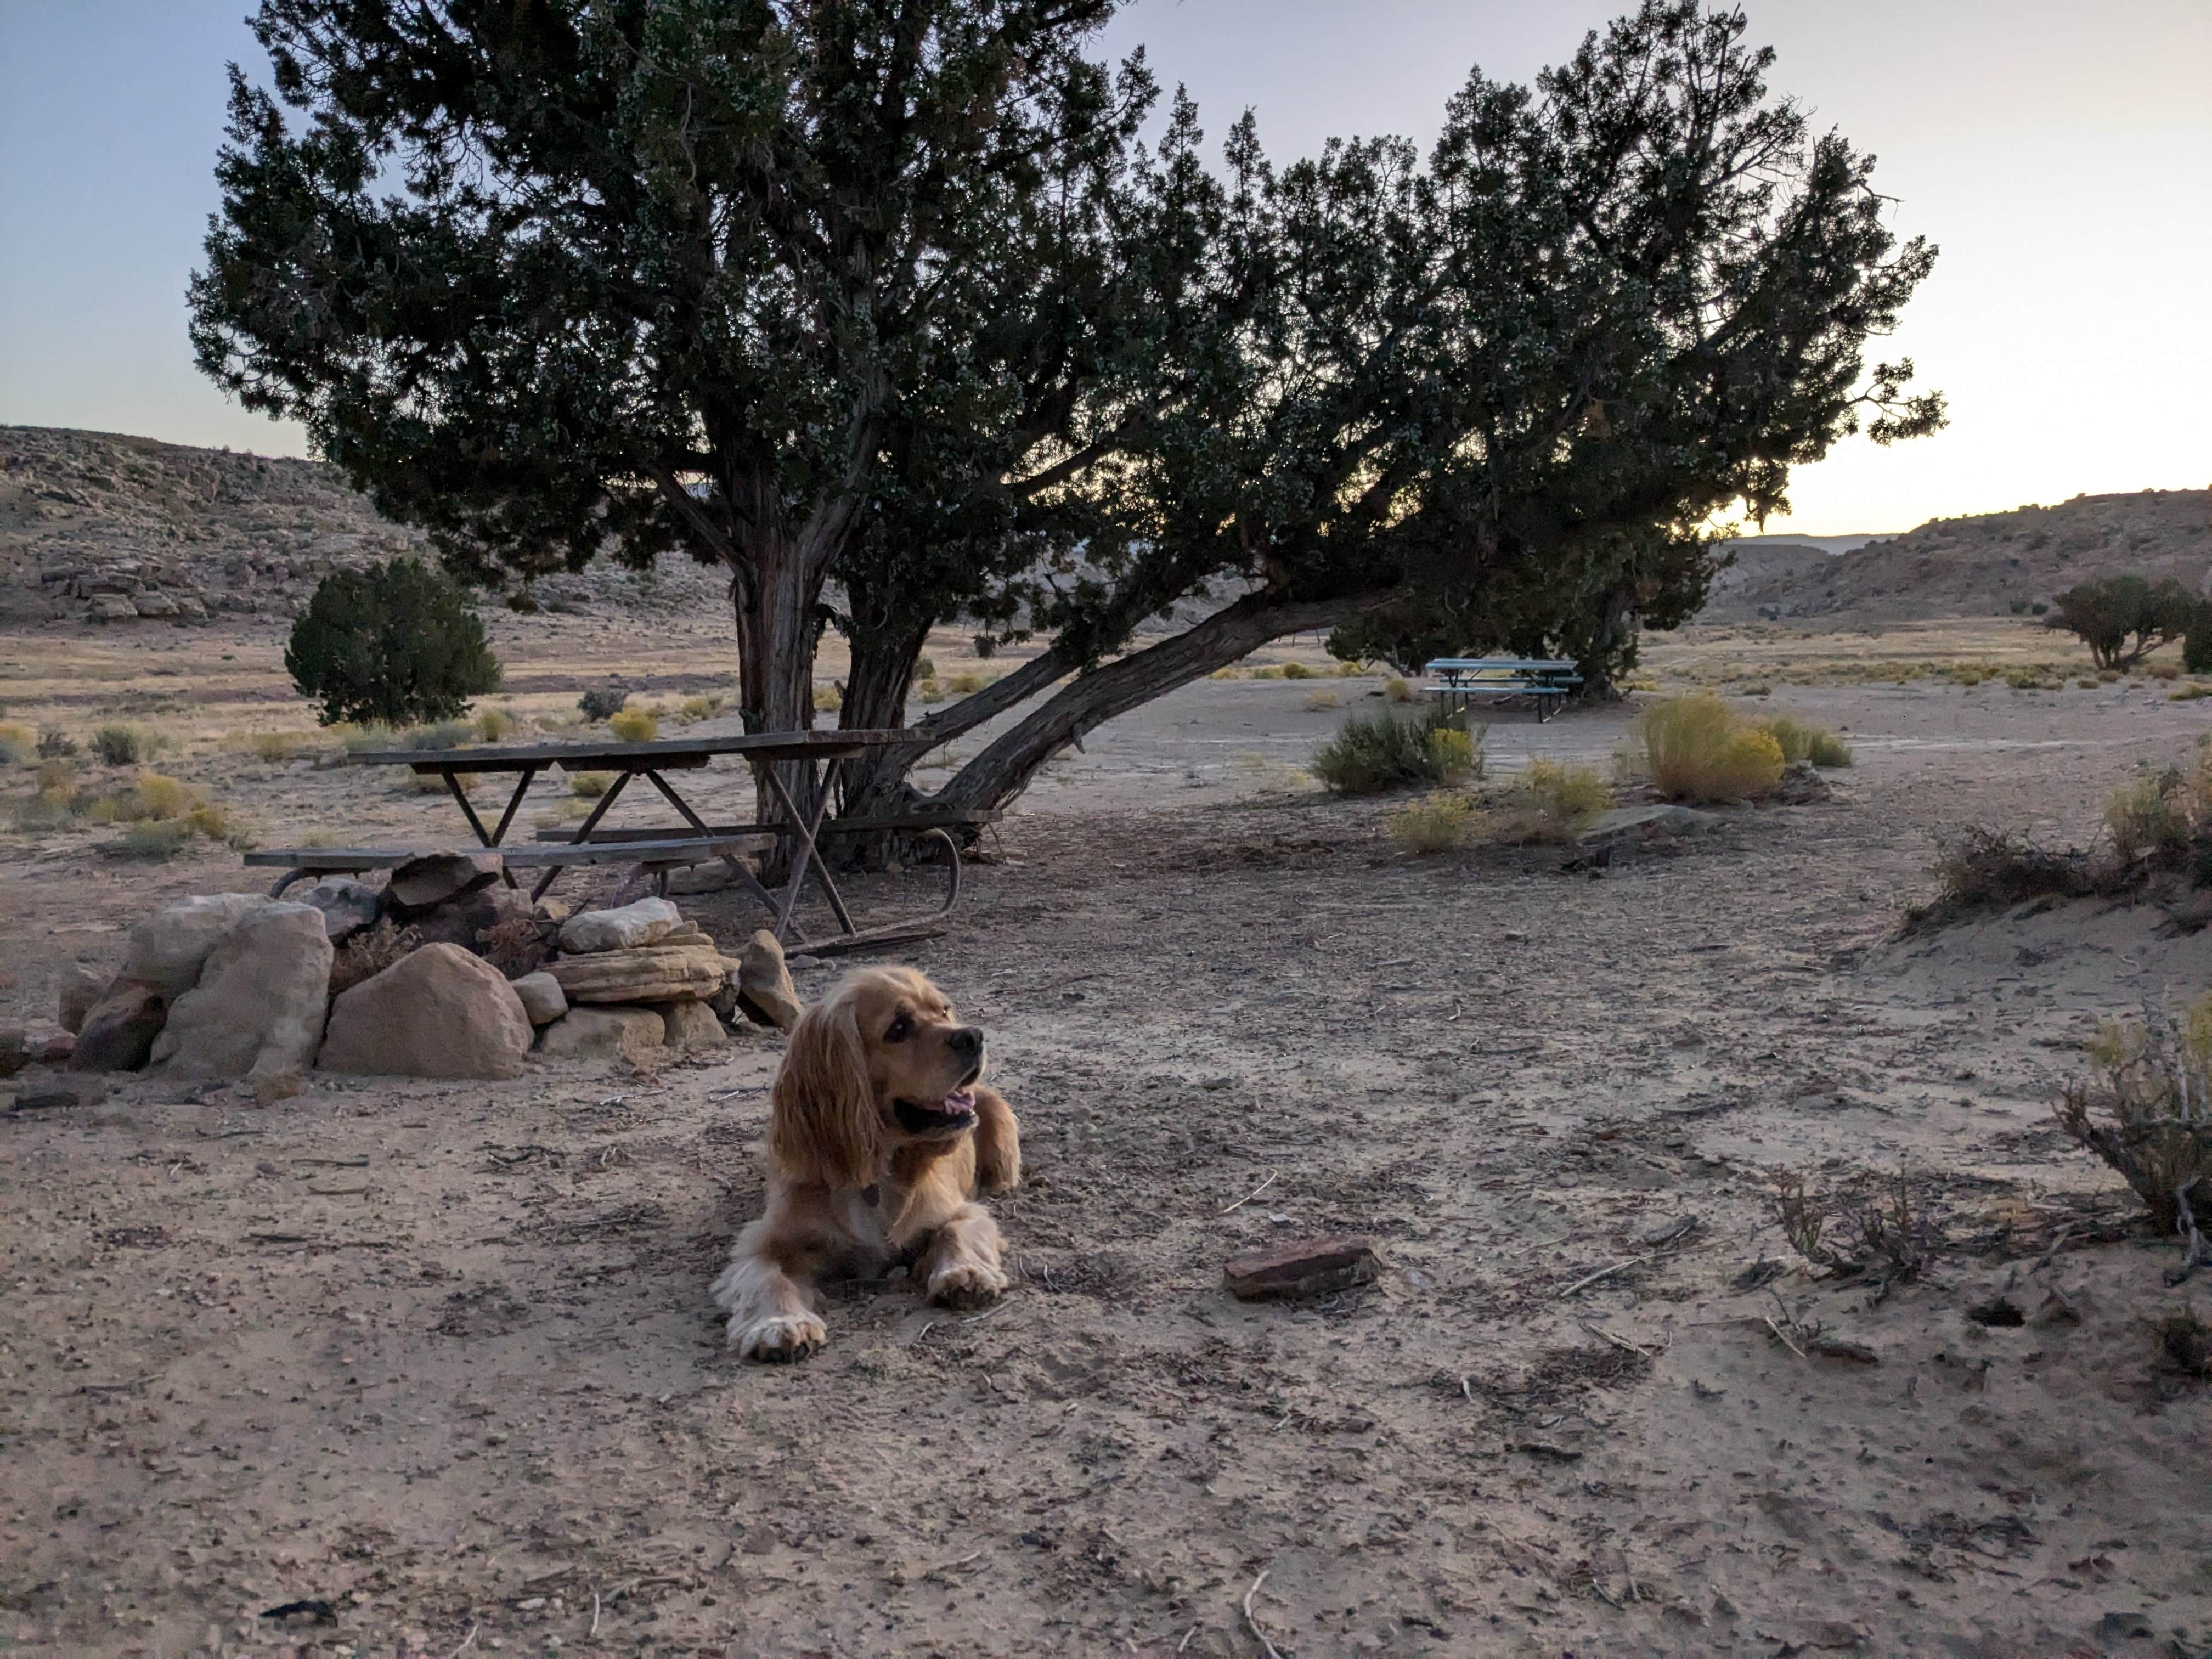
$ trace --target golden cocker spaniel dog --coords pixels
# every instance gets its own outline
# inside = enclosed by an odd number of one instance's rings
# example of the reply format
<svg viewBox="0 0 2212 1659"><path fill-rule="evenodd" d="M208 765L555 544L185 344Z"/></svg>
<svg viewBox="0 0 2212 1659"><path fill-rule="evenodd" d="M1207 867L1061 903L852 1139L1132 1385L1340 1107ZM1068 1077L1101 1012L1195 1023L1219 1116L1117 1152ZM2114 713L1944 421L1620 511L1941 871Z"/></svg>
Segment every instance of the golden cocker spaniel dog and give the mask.
<svg viewBox="0 0 2212 1659"><path fill-rule="evenodd" d="M992 1302L1006 1287L998 1227L975 1196L1014 1187L1020 1176L1018 1122L1004 1098L980 1083L987 1060L982 1031L958 1023L946 998L921 973L905 968L854 971L803 1016L794 1030L772 1091L767 1212L739 1232L728 1265L713 1285L713 1300L728 1314L727 1339L743 1357L763 1360L800 1359L826 1341L827 1330L813 1305L812 1281L825 1275L878 1276L902 1262L931 1301L961 1308Z"/></svg>

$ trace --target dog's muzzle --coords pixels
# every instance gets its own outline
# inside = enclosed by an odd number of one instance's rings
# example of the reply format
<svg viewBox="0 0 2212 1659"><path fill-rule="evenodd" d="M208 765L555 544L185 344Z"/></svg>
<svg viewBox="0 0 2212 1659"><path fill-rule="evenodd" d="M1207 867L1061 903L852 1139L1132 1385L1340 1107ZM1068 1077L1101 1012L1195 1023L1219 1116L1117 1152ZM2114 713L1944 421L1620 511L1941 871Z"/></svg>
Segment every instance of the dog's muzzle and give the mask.
<svg viewBox="0 0 2212 1659"><path fill-rule="evenodd" d="M902 1128L915 1135L955 1134L973 1127L976 1120L975 1100L966 1084L974 1082L972 1076L962 1087L935 1102L926 1103L901 1098L894 1103L894 1114Z"/></svg>

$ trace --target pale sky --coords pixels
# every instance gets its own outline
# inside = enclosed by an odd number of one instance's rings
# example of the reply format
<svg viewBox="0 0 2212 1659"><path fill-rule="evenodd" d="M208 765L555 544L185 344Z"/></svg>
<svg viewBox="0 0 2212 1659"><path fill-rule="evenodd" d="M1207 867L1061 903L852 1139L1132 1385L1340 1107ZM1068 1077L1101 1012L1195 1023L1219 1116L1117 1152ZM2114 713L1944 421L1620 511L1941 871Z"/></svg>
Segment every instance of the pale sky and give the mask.
<svg viewBox="0 0 2212 1659"><path fill-rule="evenodd" d="M1748 0L1753 36L1778 49L1772 82L1882 161L1877 177L1901 234L1928 234L1943 255L1885 354L1908 354L1950 399L1952 426L1936 436L1883 451L1856 440L1793 481L1794 516L1766 528L1823 535L1902 530L1927 519L2109 491L2212 486L2212 4L2204 0ZM221 136L225 60L258 64L241 0L0 0L0 422L90 428L289 455L305 453L298 430L245 413L196 374L185 334L183 291L216 199L210 166ZM1112 25L1105 46L1117 55L1142 40L1164 83L1187 82L1214 138L1249 105L1276 160L1310 152L1328 135L1401 131L1426 143L1448 96L1477 61L1493 76L1525 80L1631 0L1139 0Z"/></svg>

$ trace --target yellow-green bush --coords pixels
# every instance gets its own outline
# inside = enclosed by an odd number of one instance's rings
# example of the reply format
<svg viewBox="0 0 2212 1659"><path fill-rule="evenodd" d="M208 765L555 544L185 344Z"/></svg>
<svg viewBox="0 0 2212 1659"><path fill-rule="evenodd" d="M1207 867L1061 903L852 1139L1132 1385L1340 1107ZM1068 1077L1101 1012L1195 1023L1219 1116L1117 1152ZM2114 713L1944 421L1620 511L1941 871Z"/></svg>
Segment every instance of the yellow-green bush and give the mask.
<svg viewBox="0 0 2212 1659"><path fill-rule="evenodd" d="M484 708L477 712L474 722L475 733L480 740L488 743L497 743L514 732L518 726L517 719L511 711L495 708Z"/></svg>
<svg viewBox="0 0 2212 1659"><path fill-rule="evenodd" d="M842 694L839 687L834 684L815 685L812 693L812 708L818 712L837 712L842 707Z"/></svg>
<svg viewBox="0 0 2212 1659"><path fill-rule="evenodd" d="M692 696L685 699L679 711L684 719L694 721L704 720L720 714L726 703L726 698L720 693Z"/></svg>
<svg viewBox="0 0 2212 1659"><path fill-rule="evenodd" d="M1339 678L1358 678L1364 676L1366 672L1364 665L1357 662L1346 661L1340 664L1335 672Z"/></svg>
<svg viewBox="0 0 2212 1659"><path fill-rule="evenodd" d="M1614 805L1613 791L1606 780L1592 768L1539 759L1530 763L1517 781L1518 789L1530 805L1566 832L1572 833Z"/></svg>
<svg viewBox="0 0 2212 1659"><path fill-rule="evenodd" d="M979 692L993 683L992 678L977 672L965 672L951 675L945 679L944 683L947 690L954 695L965 696Z"/></svg>
<svg viewBox="0 0 2212 1659"><path fill-rule="evenodd" d="M1771 792L1779 781L1785 763L1781 745L1771 733L1745 722L1716 696L1701 694L1660 700L1651 704L1638 717L1636 732L1643 745L1643 768L1656 788L1668 799L1709 803L1738 802Z"/></svg>
<svg viewBox="0 0 2212 1659"><path fill-rule="evenodd" d="M1374 794L1411 785L1447 785L1482 776L1484 763L1480 735L1448 726L1442 711L1433 709L1424 718L1402 718L1387 711L1349 717L1335 735L1316 750L1310 769L1313 775L1334 793L1347 795Z"/></svg>
<svg viewBox="0 0 2212 1659"><path fill-rule="evenodd" d="M151 745L140 728L128 724L114 723L98 727L88 740L92 752L103 765L114 766L135 764L151 751Z"/></svg>
<svg viewBox="0 0 2212 1659"><path fill-rule="evenodd" d="M1306 710L1316 712L1336 708L1341 705L1341 697L1335 690L1326 689L1319 689L1309 693L1304 702Z"/></svg>
<svg viewBox="0 0 2212 1659"><path fill-rule="evenodd" d="M1383 694L1387 701L1395 703L1411 703L1414 699L1414 693L1409 681L1401 676L1394 676L1386 681L1383 690Z"/></svg>
<svg viewBox="0 0 2212 1659"><path fill-rule="evenodd" d="M1385 817L1386 830L1393 841L1404 850L1417 854L1457 849L1466 844L1481 823L1481 811L1465 794L1438 791L1394 809Z"/></svg>
<svg viewBox="0 0 2212 1659"><path fill-rule="evenodd" d="M658 735L659 727L657 719L647 708L625 708L617 711L608 720L610 732L618 740L628 743L652 742Z"/></svg>
<svg viewBox="0 0 2212 1659"><path fill-rule="evenodd" d="M1787 715L1777 715L1758 721L1758 727L1774 738L1787 763L1807 762L1821 768L1845 768L1852 764L1852 755L1848 744L1825 727L1802 723Z"/></svg>
<svg viewBox="0 0 2212 1659"><path fill-rule="evenodd" d="M943 701L945 695L945 689L939 681L933 676L922 679L915 689L916 696L926 706Z"/></svg>
<svg viewBox="0 0 2212 1659"><path fill-rule="evenodd" d="M569 775L569 787L573 795L581 799L595 799L603 795L612 787L615 775L610 772L586 771Z"/></svg>
<svg viewBox="0 0 2212 1659"><path fill-rule="evenodd" d="M1271 680L1284 678L1284 670L1279 665L1267 665L1250 670L1249 678L1255 680Z"/></svg>
<svg viewBox="0 0 2212 1659"><path fill-rule="evenodd" d="M37 736L30 727L15 722L0 722L0 761L9 764L23 764L37 757Z"/></svg>
<svg viewBox="0 0 2212 1659"><path fill-rule="evenodd" d="M1319 678L1317 672L1303 664L1294 661L1283 665L1282 669L1282 678L1291 680L1301 680Z"/></svg>

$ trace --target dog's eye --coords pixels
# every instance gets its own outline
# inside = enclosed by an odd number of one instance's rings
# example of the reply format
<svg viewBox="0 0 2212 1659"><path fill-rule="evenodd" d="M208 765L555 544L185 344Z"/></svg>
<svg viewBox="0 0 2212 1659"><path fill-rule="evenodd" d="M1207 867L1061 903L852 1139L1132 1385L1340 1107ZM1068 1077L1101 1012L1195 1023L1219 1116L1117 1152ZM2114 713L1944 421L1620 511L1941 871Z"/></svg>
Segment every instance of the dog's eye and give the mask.
<svg viewBox="0 0 2212 1659"><path fill-rule="evenodd" d="M902 1042L912 1031L912 1022L905 1013L900 1013L885 1034L885 1041L891 1042Z"/></svg>

